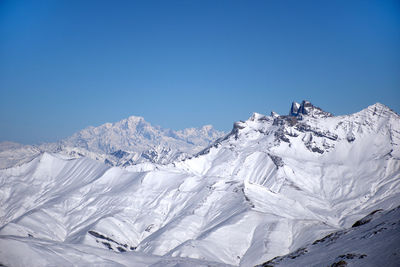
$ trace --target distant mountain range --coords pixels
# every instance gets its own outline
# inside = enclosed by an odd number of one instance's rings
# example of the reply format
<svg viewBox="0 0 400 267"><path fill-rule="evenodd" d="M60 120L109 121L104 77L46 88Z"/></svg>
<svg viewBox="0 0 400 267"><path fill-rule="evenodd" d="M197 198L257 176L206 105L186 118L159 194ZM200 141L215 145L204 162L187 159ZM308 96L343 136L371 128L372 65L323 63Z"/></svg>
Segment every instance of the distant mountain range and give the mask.
<svg viewBox="0 0 400 267"><path fill-rule="evenodd" d="M343 266L347 264L354 266L397 266L400 261L399 238L400 174L400 116L385 105L377 103L351 115L336 116L306 101L291 104L288 115L282 115L272 112L270 116L254 113L248 120L236 122L231 132L225 135L208 127L177 132L154 127L137 117L132 117L117 123L88 128L57 144L36 147L2 144L0 155L8 160L9 167L0 170L0 263L7 266L34 265L62 265L189 266ZM30 153L30 160L13 160Z"/></svg>
<svg viewBox="0 0 400 267"><path fill-rule="evenodd" d="M101 161L112 166L129 166L141 163L149 163L166 164L192 155L198 152L219 138L224 137L225 133L214 129L210 124L199 128L189 128L177 131L162 128L158 126L154 126L147 122L141 117L132 116L128 118L115 123L107 123L97 127L89 127L78 132L67 138L56 143L48 143L37 146L29 145L25 146L20 144L9 142L4 142L0 143L0 168L8 167L20 163L29 161L38 155L43 152L55 152L65 154L69 156L78 157L84 156Z"/></svg>

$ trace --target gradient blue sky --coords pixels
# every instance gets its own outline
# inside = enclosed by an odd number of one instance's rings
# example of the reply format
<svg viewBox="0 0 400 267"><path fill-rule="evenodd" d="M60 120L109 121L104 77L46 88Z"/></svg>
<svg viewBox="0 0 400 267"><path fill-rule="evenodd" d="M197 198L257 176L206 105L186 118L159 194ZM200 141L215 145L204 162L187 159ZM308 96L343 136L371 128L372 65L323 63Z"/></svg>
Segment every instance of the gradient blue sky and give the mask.
<svg viewBox="0 0 400 267"><path fill-rule="evenodd" d="M380 102L400 112L400 1L219 1L37 1L1 0L0 6L0 141L8 140L25 143L35 143L59 140L87 126L117 121L132 115L140 115L153 124L174 129L212 124L218 129L229 131L234 121L246 119L254 112L268 114L272 110L286 115L292 101L307 99L326 110L339 115L358 111L376 102Z"/></svg>

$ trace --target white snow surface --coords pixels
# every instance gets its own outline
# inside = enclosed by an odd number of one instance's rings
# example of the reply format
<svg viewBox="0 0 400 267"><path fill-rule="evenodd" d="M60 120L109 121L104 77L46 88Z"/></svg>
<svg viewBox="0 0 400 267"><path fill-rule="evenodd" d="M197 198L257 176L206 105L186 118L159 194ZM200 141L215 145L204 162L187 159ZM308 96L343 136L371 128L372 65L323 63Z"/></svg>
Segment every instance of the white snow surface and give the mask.
<svg viewBox="0 0 400 267"><path fill-rule="evenodd" d="M318 240L287 255L275 258L263 264L265 267L270 266L284 266L288 267L307 266L319 266L323 267L330 266L349 266L372 267L376 266L395 267L399 266L400 260L400 207L388 211L376 210L369 215L362 219L351 228L334 232Z"/></svg>
<svg viewBox="0 0 400 267"><path fill-rule="evenodd" d="M0 171L0 252L0 263L12 266L22 266L30 258L33 265L57 265L66 262L79 265L87 263L110 265L128 265L134 261L147 266L160 261L170 261L172 266L224 263L233 265L252 266L294 251L331 232L350 227L357 220L377 209L389 210L400 205L400 116L385 106L378 103L352 115L334 117L307 109L310 115L286 116L253 114L247 121L235 123L232 132L195 156L166 165L158 165L147 162L126 168L112 167L86 157L69 158L62 154L44 152L29 162ZM187 258L200 260L195 263ZM81 264L75 259L84 259Z"/></svg>

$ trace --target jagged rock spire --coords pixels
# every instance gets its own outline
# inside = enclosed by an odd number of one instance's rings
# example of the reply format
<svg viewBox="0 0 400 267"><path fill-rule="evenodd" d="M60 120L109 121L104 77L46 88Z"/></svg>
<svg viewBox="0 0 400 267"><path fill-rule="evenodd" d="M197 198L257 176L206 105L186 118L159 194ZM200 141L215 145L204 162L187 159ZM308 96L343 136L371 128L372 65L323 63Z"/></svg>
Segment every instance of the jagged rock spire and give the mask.
<svg viewBox="0 0 400 267"><path fill-rule="evenodd" d="M301 106L300 104L296 102L292 102L292 104L289 114L291 116L297 116L299 111L299 109Z"/></svg>
<svg viewBox="0 0 400 267"><path fill-rule="evenodd" d="M330 117L334 115L328 112L327 112L316 106L315 106L310 102L306 100L303 100L301 104L297 103L298 102L293 102L289 113L289 116L300 116L305 115L313 117Z"/></svg>

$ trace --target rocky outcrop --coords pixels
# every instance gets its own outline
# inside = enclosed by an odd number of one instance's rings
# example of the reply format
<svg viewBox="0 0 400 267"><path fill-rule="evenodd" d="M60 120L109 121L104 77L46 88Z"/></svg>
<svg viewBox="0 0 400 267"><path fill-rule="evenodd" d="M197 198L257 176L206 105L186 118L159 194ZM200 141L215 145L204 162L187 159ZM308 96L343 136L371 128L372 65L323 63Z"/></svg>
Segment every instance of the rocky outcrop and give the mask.
<svg viewBox="0 0 400 267"><path fill-rule="evenodd" d="M332 117L334 115L331 113L327 112L316 106L312 105L310 101L303 100L301 104L297 103L298 102L293 102L288 116L301 117L304 115L309 116L316 118Z"/></svg>

